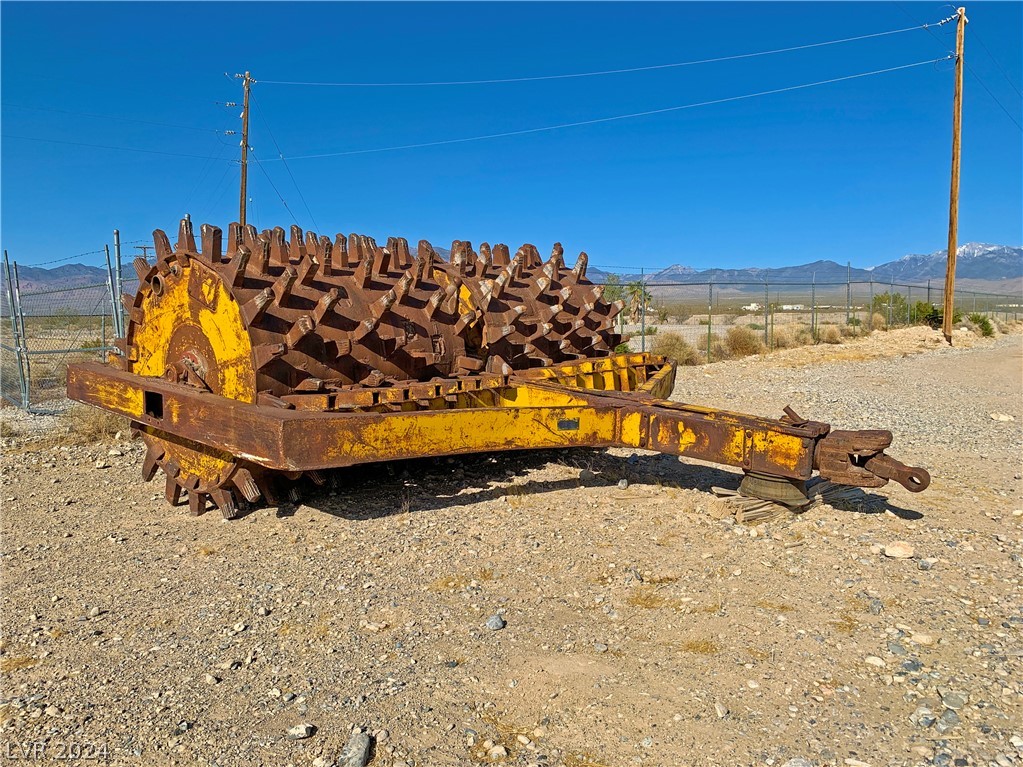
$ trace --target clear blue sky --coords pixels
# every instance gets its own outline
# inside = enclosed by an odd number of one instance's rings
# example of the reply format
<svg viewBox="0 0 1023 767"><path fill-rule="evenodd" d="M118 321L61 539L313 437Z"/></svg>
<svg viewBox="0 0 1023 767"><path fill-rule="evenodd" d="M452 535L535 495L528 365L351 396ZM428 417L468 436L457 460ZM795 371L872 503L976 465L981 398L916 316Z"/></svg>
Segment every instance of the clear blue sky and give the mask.
<svg viewBox="0 0 1023 767"><path fill-rule="evenodd" d="M213 132L239 128L239 110L215 103L240 100L238 81L223 76L250 69L257 81L427 81L525 77L655 65L800 45L936 22L954 11L947 3L636 4L28 3L2 3L2 244L20 264L34 264L100 248L116 227L126 241L148 238L155 227L173 230L182 213L224 227L238 216L237 138ZM308 212L258 113L253 112L251 146L302 226L411 240L534 243L544 252L559 239L571 256L585 248L593 264L651 268L678 262L696 267L785 265L823 258L865 266L945 246L953 79L951 61L782 94L594 125L465 143L289 162ZM939 58L955 47L953 23L929 33L925 30L757 58L609 76L499 84L411 88L254 85L257 104L285 156L373 149L526 129L736 96ZM1019 245L1023 239L1023 135L972 74L966 75L960 240ZM1021 124L1023 4L970 2L966 61ZM261 228L294 223L258 167L250 166L251 221ZM16 136L172 153L166 155L26 140ZM86 117L83 112L191 128Z"/></svg>

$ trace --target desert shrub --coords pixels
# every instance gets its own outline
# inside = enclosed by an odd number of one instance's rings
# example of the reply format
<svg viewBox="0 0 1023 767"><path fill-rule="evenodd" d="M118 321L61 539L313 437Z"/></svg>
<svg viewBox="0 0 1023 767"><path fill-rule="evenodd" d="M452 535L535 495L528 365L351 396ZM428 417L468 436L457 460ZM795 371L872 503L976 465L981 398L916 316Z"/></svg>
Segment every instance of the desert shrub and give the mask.
<svg viewBox="0 0 1023 767"><path fill-rule="evenodd" d="M887 328L887 322L885 316L879 312L874 312L871 317L870 324L872 330L883 330Z"/></svg>
<svg viewBox="0 0 1023 767"><path fill-rule="evenodd" d="M861 324L853 324L851 323L839 326L838 327L841 336L845 338L857 338L863 336L865 332Z"/></svg>
<svg viewBox="0 0 1023 767"><path fill-rule="evenodd" d="M918 321L929 326L934 329L940 329L943 324L943 308L922 301L917 303L916 308L916 317ZM958 310L953 310L953 325L962 321L962 313Z"/></svg>
<svg viewBox="0 0 1023 767"><path fill-rule="evenodd" d="M987 316L980 313L972 313L968 316L970 321L975 327L975 332L984 337L991 337L995 333L994 328L990 320Z"/></svg>
<svg viewBox="0 0 1023 767"><path fill-rule="evenodd" d="M84 444L111 440L119 432L125 432L128 428L128 419L90 406L79 405L73 407L63 414L62 418L69 440Z"/></svg>
<svg viewBox="0 0 1023 767"><path fill-rule="evenodd" d="M731 357L738 358L764 353L766 348L760 335L748 327L742 326L734 326L728 329L725 340L725 344Z"/></svg>
<svg viewBox="0 0 1023 767"><path fill-rule="evenodd" d="M821 326L818 332L819 341L828 344L840 344L842 340L842 335L838 326L831 324Z"/></svg>
<svg viewBox="0 0 1023 767"><path fill-rule="evenodd" d="M620 354L625 353L629 353L631 350L629 343L620 343L615 347L614 352Z"/></svg>
<svg viewBox="0 0 1023 767"><path fill-rule="evenodd" d="M652 336L657 334L658 330L657 326L648 326L640 331L640 335Z"/></svg>
<svg viewBox="0 0 1023 767"><path fill-rule="evenodd" d="M1007 334L1011 332L1014 326L1012 320L1004 320L994 317L990 317L991 324L992 324L996 333L1001 334Z"/></svg>
<svg viewBox="0 0 1023 767"><path fill-rule="evenodd" d="M764 328L764 326L760 324L756 323L747 323L747 327L748 327L753 330L758 330L762 331Z"/></svg>
<svg viewBox="0 0 1023 767"><path fill-rule="evenodd" d="M899 322L898 318L908 318L909 314L909 305L906 297L897 292L890 294L886 292L874 296L871 310L875 313L884 313L888 312L890 307L892 317L894 322Z"/></svg>
<svg viewBox="0 0 1023 767"><path fill-rule="evenodd" d="M664 324L668 322L669 317L669 313L667 308L661 307L656 310L657 318L658 322Z"/></svg>
<svg viewBox="0 0 1023 767"><path fill-rule="evenodd" d="M727 346L721 339L718 334L711 334L709 340L707 336L701 335L696 346L706 357L708 362L716 362L731 359L731 355Z"/></svg>
<svg viewBox="0 0 1023 767"><path fill-rule="evenodd" d="M681 365L696 365L701 364L703 360L698 350L679 334L669 332L658 335L654 342L652 349L653 353L667 357L676 361Z"/></svg>
<svg viewBox="0 0 1023 767"><path fill-rule="evenodd" d="M799 323L780 325L775 328L772 338L774 347L782 349L793 348L800 346L812 344L813 340L809 327Z"/></svg>
<svg viewBox="0 0 1023 767"><path fill-rule="evenodd" d="M859 318L855 317L851 317L847 324L854 327L862 327L862 322Z"/></svg>

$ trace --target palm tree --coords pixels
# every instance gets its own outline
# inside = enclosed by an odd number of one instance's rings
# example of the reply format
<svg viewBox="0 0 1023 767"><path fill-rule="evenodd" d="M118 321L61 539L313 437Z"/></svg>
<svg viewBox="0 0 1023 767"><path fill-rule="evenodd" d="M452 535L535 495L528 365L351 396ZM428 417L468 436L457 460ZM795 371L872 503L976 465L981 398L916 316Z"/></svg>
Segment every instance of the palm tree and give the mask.
<svg viewBox="0 0 1023 767"><path fill-rule="evenodd" d="M629 299L630 313L630 324L637 324L640 320L641 312L645 312L648 303L652 297L642 281L636 280L628 284L626 288L626 293Z"/></svg>

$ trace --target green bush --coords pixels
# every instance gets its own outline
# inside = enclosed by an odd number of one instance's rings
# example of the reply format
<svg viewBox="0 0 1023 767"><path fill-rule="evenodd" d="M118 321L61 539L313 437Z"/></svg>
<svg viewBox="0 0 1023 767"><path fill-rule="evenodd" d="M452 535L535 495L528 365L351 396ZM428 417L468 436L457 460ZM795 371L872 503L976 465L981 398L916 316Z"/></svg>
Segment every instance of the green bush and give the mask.
<svg viewBox="0 0 1023 767"><path fill-rule="evenodd" d="M934 329L942 329L944 316L943 309L923 301L921 301L916 304L915 314L918 321L929 326ZM953 324L960 322L962 319L962 313L958 310L953 310Z"/></svg>
<svg viewBox="0 0 1023 767"><path fill-rule="evenodd" d="M989 337L994 336L995 333L994 328L990 320L987 316L980 313L971 313L968 318L977 328L983 337Z"/></svg>

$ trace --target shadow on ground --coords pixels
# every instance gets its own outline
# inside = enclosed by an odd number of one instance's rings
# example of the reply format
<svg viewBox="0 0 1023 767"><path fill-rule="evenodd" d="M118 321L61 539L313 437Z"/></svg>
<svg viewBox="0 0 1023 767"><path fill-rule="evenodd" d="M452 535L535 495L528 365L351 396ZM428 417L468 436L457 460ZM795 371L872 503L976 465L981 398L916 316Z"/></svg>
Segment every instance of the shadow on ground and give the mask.
<svg viewBox="0 0 1023 767"><path fill-rule="evenodd" d="M715 467L682 463L674 456L650 455L614 456L601 449L576 448L567 450L508 452L390 462L334 470L326 474L327 483L320 487L304 481L297 484L299 503L329 514L350 519L372 519L399 513L426 511L455 506L466 506L499 499L509 495L535 495L588 486L613 487L623 478L631 484L658 484L665 487L709 490L715 486L736 489L742 474ZM552 463L577 469L577 476L547 481L530 479L510 486L510 482L538 471ZM297 506L295 502L277 506L277 517L294 516Z"/></svg>
<svg viewBox="0 0 1023 767"><path fill-rule="evenodd" d="M346 520L371 520L397 514L411 513L478 504L508 496L532 496L589 486L613 488L624 478L632 485L651 485L708 492L715 487L735 490L743 473L712 465L683 462L671 455L614 455L603 449L575 448L562 450L506 452L376 463L322 472L324 484L318 486L306 478L281 489L280 497L290 499L275 506L278 519L294 516L300 504ZM922 513L894 505L885 496L856 489L829 504L839 510L864 514L879 514L888 511L905 520L923 519ZM575 476L553 480L513 481L533 474L552 464L573 468ZM259 503L242 505L240 518L268 505Z"/></svg>

